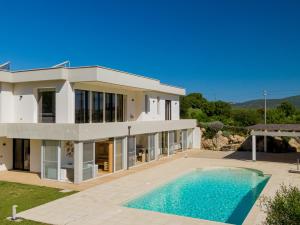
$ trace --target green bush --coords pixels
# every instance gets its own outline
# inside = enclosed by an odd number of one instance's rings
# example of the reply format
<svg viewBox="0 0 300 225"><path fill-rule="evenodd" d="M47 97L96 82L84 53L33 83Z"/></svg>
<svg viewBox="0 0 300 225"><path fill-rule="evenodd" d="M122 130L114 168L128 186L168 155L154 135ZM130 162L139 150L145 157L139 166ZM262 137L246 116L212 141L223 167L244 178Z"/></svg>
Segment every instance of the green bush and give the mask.
<svg viewBox="0 0 300 225"><path fill-rule="evenodd" d="M261 202L262 207L265 211L267 215L266 219L264 223L266 225L300 225L300 190L296 187L292 186L288 186L282 185L280 189L275 194L274 198L262 197Z"/></svg>

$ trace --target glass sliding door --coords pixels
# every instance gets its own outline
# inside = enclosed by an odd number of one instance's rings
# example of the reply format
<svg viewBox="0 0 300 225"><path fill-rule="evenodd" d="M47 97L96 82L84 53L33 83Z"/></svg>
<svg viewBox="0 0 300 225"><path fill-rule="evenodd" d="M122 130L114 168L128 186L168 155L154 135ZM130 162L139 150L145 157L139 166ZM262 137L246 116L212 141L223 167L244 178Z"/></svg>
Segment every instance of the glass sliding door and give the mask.
<svg viewBox="0 0 300 225"><path fill-rule="evenodd" d="M82 177L83 175L83 180L87 180L93 178L95 175L95 161L94 146L94 142L87 142L83 143L83 170Z"/></svg>
<svg viewBox="0 0 300 225"><path fill-rule="evenodd" d="M24 139L23 142L24 159L24 168L23 166L24 170L30 171L28 170L30 170L30 140L28 139Z"/></svg>
<svg viewBox="0 0 300 225"><path fill-rule="evenodd" d="M124 122L124 96L120 94L117 94L117 122Z"/></svg>
<svg viewBox="0 0 300 225"><path fill-rule="evenodd" d="M75 123L89 123L90 119L90 110L89 95L89 91L81 90L75 90Z"/></svg>
<svg viewBox="0 0 300 225"><path fill-rule="evenodd" d="M193 131L194 130L190 129L188 131L188 147L189 149L193 148Z"/></svg>
<svg viewBox="0 0 300 225"><path fill-rule="evenodd" d="M155 159L155 134L149 134L148 137L148 161L151 161Z"/></svg>
<svg viewBox="0 0 300 225"><path fill-rule="evenodd" d="M163 155L167 155L168 153L168 132L163 132L159 133L159 142L160 154Z"/></svg>
<svg viewBox="0 0 300 225"><path fill-rule="evenodd" d="M59 149L60 151L59 145L59 141L45 140L47 141L43 141L42 156L43 161L42 162L42 167L43 165L42 172L42 177L47 179L51 179L58 180L59 178L58 174L59 174L60 163L59 160Z"/></svg>
<svg viewBox="0 0 300 225"><path fill-rule="evenodd" d="M182 149L185 150L188 148L188 134L187 130L182 130Z"/></svg>
<svg viewBox="0 0 300 225"><path fill-rule="evenodd" d="M115 171L122 170L124 167L124 156L123 151L124 153L123 148L124 150L123 142L124 138L115 138Z"/></svg>
<svg viewBox="0 0 300 225"><path fill-rule="evenodd" d="M39 114L38 112L39 118L39 123L55 123L56 117L55 97L56 93L55 89L39 89L38 92L38 106Z"/></svg>
<svg viewBox="0 0 300 225"><path fill-rule="evenodd" d="M103 122L103 106L104 108L103 93L101 92L92 92L92 122L95 123Z"/></svg>
<svg viewBox="0 0 300 225"><path fill-rule="evenodd" d="M105 93L105 121L108 122L114 122L116 118L115 113L116 115L115 110L115 94L111 93Z"/></svg>
<svg viewBox="0 0 300 225"><path fill-rule="evenodd" d="M169 131L169 153L170 155L174 153L175 148L174 144L175 132L173 131Z"/></svg>
<svg viewBox="0 0 300 225"><path fill-rule="evenodd" d="M30 140L26 139L13 139L13 169L18 170L24 170L29 171L30 169Z"/></svg>
<svg viewBox="0 0 300 225"><path fill-rule="evenodd" d="M136 140L134 136L130 136L128 139L128 167L131 167L135 165L136 161Z"/></svg>

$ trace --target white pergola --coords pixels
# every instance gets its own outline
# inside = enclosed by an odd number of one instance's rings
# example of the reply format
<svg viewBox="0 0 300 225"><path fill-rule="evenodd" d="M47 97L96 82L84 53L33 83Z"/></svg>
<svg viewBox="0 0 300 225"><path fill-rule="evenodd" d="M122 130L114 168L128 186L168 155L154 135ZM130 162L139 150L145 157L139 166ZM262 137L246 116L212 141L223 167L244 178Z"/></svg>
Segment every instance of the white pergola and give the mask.
<svg viewBox="0 0 300 225"><path fill-rule="evenodd" d="M264 138L264 151L267 152L267 136L276 137L300 137L300 124L256 124L258 125L250 126L247 128L251 130L252 142L252 160L256 162L256 136L263 136Z"/></svg>

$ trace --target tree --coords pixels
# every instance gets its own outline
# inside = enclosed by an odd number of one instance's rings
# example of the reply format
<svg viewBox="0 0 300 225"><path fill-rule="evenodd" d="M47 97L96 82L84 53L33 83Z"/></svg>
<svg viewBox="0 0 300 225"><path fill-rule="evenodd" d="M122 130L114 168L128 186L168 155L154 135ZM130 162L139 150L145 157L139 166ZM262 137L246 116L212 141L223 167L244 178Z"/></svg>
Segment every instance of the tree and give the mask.
<svg viewBox="0 0 300 225"><path fill-rule="evenodd" d="M294 105L287 101L283 102L277 107L277 110L284 113L284 115L288 117L294 115L296 113L296 109Z"/></svg>
<svg viewBox="0 0 300 225"><path fill-rule="evenodd" d="M201 109L207 104L207 100L201 95L203 94L197 93L192 93L186 96L182 96L180 99L180 107L181 115L183 118L187 118L187 113L189 108L197 109Z"/></svg>
<svg viewBox="0 0 300 225"><path fill-rule="evenodd" d="M261 207L266 211L267 215L265 222L266 225L299 225L300 219L300 190L296 187L290 186L286 186L282 185L280 189L275 194L274 198L262 197L261 200Z"/></svg>
<svg viewBox="0 0 300 225"><path fill-rule="evenodd" d="M260 114L255 110L240 109L236 109L232 111L232 117L235 122L235 125L238 126L247 126L254 125L260 122Z"/></svg>
<svg viewBox="0 0 300 225"><path fill-rule="evenodd" d="M231 105L229 103L222 101L215 101L214 103L213 101L214 107L214 115L221 116L229 117L231 113Z"/></svg>

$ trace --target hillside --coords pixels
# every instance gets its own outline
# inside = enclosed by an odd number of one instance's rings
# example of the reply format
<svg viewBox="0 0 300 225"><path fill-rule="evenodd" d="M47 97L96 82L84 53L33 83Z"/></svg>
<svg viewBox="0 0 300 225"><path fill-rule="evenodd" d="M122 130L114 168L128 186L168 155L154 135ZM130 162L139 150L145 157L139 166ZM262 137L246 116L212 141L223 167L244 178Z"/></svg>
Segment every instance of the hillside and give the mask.
<svg viewBox="0 0 300 225"><path fill-rule="evenodd" d="M268 99L267 102L267 107L270 108L275 108L282 102L287 101L293 104L296 108L300 109L300 95L296 95L298 96L293 96L280 99ZM264 99L255 99L257 100L252 100L240 103L237 103L231 105L235 108L258 109L264 107Z"/></svg>

